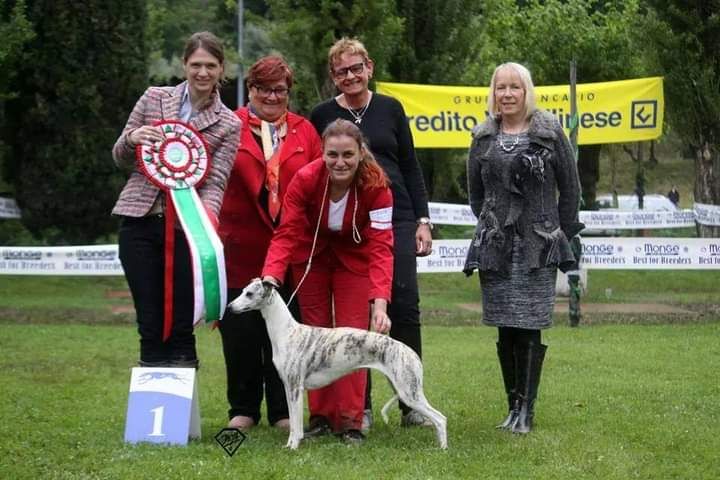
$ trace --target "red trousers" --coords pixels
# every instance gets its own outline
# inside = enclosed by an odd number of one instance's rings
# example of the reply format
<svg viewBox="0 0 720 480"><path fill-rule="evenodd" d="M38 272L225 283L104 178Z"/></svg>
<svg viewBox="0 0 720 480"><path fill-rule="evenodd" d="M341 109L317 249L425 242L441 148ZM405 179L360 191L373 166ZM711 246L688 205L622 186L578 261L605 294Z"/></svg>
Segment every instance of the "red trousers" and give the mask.
<svg viewBox="0 0 720 480"><path fill-rule="evenodd" d="M314 258L311 269L298 292L299 302L303 323L313 326L324 327L351 327L367 330L369 326L369 280L367 276L359 275L346 269L331 251L327 250ZM321 416L326 418L336 433L351 429L360 429L363 415L367 377L367 370L359 370L344 376L325 387L308 391L308 403L311 417ZM293 266L293 276L296 282L300 280L305 270L299 266Z"/></svg>

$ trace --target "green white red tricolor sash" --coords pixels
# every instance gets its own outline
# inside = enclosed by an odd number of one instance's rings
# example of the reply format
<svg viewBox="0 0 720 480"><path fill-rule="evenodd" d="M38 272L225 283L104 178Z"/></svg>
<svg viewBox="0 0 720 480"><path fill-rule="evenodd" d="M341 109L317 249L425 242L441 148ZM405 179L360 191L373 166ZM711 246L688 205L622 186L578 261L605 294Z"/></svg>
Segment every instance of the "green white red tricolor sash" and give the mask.
<svg viewBox="0 0 720 480"><path fill-rule="evenodd" d="M178 121L163 121L157 123L165 138L151 146L141 145L136 146L137 161L141 171L156 185L166 192L165 247L164 311L163 340L168 340L172 329L173 315L173 286L175 226L176 217L185 234L191 256L194 292L194 311L193 324L197 325L203 318L207 324L221 319L226 305L226 280L224 254L222 244L195 189L203 182L211 166L211 160L203 136L189 125Z"/></svg>

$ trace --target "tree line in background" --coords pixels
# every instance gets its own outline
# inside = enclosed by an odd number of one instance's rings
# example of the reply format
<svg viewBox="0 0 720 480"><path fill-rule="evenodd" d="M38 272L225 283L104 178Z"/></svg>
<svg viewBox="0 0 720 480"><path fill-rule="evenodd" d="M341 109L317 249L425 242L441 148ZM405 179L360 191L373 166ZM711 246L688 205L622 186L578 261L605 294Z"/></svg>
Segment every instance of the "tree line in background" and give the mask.
<svg viewBox="0 0 720 480"><path fill-rule="evenodd" d="M694 156L696 202L720 205L720 29L720 1L594 0L365 0L245 0L244 57L237 54L237 0L127 0L119 3L96 0L5 0L0 9L0 31L5 41L0 47L0 162L3 182L22 208L24 225L37 240L53 244L92 242L115 231L116 221L108 215L125 176L115 169L109 152L134 103L147 85L178 82L182 74L180 55L185 39L194 31L209 29L225 40L229 78L237 76L239 62L247 68L259 57L274 51L283 54L296 69L291 108L306 115L314 104L335 94L327 69L327 48L340 36L356 36L365 43L376 64L375 79L428 84L487 85L496 64L515 60L530 67L537 85L568 84L568 61L577 60L578 82L586 83L654 75L665 76L666 124ZM432 201L465 202L464 150L418 150ZM586 205L594 201L601 145L580 146L579 163ZM699 227L702 236L720 236L719 227ZM234 108L234 80L223 98ZM0 241L11 241L6 230Z"/></svg>

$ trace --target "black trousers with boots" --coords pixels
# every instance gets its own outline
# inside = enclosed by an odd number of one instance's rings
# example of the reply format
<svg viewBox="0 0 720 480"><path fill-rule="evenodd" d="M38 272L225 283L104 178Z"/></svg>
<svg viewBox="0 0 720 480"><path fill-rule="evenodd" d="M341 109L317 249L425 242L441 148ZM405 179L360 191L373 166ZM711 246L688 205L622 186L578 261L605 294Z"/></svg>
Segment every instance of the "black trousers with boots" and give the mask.
<svg viewBox="0 0 720 480"><path fill-rule="evenodd" d="M534 416L534 406L538 391L543 361L547 347L541 343L541 331L506 327L500 327L497 345L497 351L508 402L508 416L496 427L509 430L514 433L525 434L531 432Z"/></svg>

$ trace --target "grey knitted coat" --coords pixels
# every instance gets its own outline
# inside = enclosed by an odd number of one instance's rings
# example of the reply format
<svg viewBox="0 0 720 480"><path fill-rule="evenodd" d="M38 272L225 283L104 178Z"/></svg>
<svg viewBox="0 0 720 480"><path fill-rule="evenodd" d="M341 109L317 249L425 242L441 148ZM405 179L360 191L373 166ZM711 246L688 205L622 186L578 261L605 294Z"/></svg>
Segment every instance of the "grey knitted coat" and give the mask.
<svg viewBox="0 0 720 480"><path fill-rule="evenodd" d="M490 118L474 129L467 167L469 201L472 211L479 219L466 261L464 271L468 276L476 269L508 275L512 261L512 238L516 233L523 241L523 268L528 270L554 265L565 271L575 267L575 260L568 241L584 227L578 220L580 185L576 166L570 145L559 123L553 115L545 111L535 111L530 120L528 134L530 144L527 150L516 155L511 162L502 160L497 140L499 125L497 120Z"/></svg>

